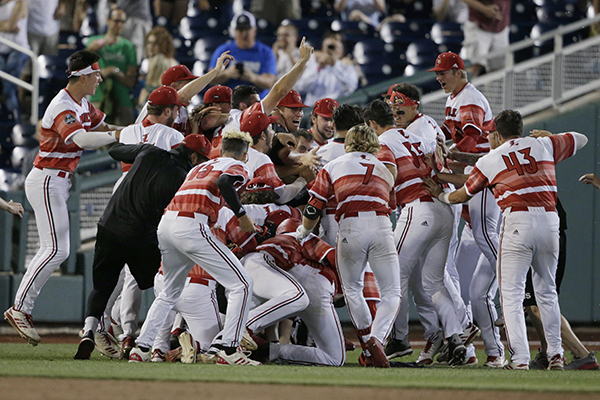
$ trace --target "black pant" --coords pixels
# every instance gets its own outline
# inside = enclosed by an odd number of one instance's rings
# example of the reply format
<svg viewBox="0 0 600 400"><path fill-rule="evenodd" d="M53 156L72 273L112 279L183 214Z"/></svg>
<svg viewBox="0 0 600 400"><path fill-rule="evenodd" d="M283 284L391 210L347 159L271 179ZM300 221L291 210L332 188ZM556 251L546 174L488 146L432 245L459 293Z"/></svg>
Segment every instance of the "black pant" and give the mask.
<svg viewBox="0 0 600 400"><path fill-rule="evenodd" d="M105 309L109 299L117 284L120 273L126 263L127 264L140 289L144 290L153 287L154 278L160 266L161 254L157 244L142 242L134 242L120 238L99 225L96 241L93 268L93 289L89 296L87 316L93 316L100 319Z"/></svg>

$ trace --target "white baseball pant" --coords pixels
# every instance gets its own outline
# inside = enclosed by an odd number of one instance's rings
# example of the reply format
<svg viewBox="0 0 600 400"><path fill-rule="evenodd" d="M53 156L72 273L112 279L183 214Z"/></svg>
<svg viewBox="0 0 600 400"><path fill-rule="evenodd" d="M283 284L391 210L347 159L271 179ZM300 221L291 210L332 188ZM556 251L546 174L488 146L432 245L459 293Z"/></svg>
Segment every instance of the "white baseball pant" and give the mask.
<svg viewBox="0 0 600 400"><path fill-rule="evenodd" d="M270 360L280 359L286 362L315 365L342 366L345 361L345 343L341 325L333 304L334 286L319 270L306 265L297 265L289 271L303 286L310 300L308 307L297 314L306 324L316 347L292 345L282 345L274 343L270 343Z"/></svg>
<svg viewBox="0 0 600 400"><path fill-rule="evenodd" d="M199 283L193 280L188 277L180 297L163 326L159 331L154 341L153 349L159 349L165 353L169 350L169 340L171 329L175 320L175 316L177 312L185 319L188 329L194 341L198 343L202 351L207 352L214 339L222 328L219 313L216 295L216 282L213 280L204 280ZM154 292L157 297L163 289L165 284L163 275L159 273L155 276Z"/></svg>
<svg viewBox="0 0 600 400"><path fill-rule="evenodd" d="M431 298L443 327L445 338L457 333L463 332L450 295L444 281L445 267L453 226L453 216L452 209L447 205L435 200L431 202L423 202L416 200L403 208L395 233L396 248L400 266L403 303L407 298L408 282L413 271L419 264L420 258L425 257L421 272L423 289Z"/></svg>
<svg viewBox="0 0 600 400"><path fill-rule="evenodd" d="M309 299L302 285L289 273L278 267L271 256L263 252L249 253L242 259L242 263L254 282L251 309L248 316L247 327L254 332L259 332L281 320L294 315L308 307Z"/></svg>
<svg viewBox="0 0 600 400"><path fill-rule="evenodd" d="M61 263L68 258L70 251L69 224L69 216L67 204L71 182L64 171L46 168L42 169L34 167L28 175L25 182L25 190L27 198L33 209L35 216L40 243L40 248L29 264L16 293L14 304L15 309L27 314L31 314L36 300L42 288L54 271L60 267Z"/></svg>
<svg viewBox="0 0 600 400"><path fill-rule="evenodd" d="M195 218L179 216L177 212L167 211L158 226L158 239L162 256L164 280L165 286L151 306L136 343L150 348L158 331L177 302L183 289L188 274L196 263L228 290L228 302L224 327L213 343L228 347L238 347L246 325L252 293L253 281L240 262L226 246L214 237L208 225L208 217L197 213Z"/></svg>
<svg viewBox="0 0 600 400"><path fill-rule="evenodd" d="M500 291L500 296L508 344L512 362L519 364L529 364L530 354L523 308L527 271L532 267L532 280L547 342L547 354L549 359L558 354L563 355L561 335L561 317L555 283L559 248L559 220L557 212L548 212L541 208L530 207L528 212L512 212L509 208L504 211L501 229L500 252L497 267Z"/></svg>
<svg viewBox="0 0 600 400"><path fill-rule="evenodd" d="M364 342L373 337L384 343L389 335L400 306L401 291L400 286L400 271L394 245L394 240L391 222L388 216L377 216L375 212L361 212L358 217L343 218L340 222L336 250L336 265L350 316L355 328L360 331L371 332L362 334ZM378 284L381 300L373 321L363 294L363 277L367 261L369 262Z"/></svg>

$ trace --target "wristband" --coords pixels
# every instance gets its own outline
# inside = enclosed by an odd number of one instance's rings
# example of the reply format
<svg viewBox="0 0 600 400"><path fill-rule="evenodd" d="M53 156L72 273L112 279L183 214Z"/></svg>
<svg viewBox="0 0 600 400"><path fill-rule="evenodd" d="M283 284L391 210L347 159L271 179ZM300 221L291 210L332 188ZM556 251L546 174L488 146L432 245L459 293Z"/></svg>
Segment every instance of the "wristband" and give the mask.
<svg viewBox="0 0 600 400"><path fill-rule="evenodd" d="M301 225L297 228L296 233L296 238L299 242L301 241L308 236L311 232L312 231L307 229L302 225Z"/></svg>
<svg viewBox="0 0 600 400"><path fill-rule="evenodd" d="M451 204L449 200L449 195L451 194L447 192L443 192L439 194L437 198L438 198L438 200L442 202L447 204Z"/></svg>

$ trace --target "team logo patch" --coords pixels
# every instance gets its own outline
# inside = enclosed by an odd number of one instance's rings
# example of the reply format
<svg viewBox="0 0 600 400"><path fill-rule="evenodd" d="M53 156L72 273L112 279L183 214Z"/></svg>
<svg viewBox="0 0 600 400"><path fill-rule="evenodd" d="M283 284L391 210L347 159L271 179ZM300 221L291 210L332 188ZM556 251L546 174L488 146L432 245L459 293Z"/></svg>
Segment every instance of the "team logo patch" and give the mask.
<svg viewBox="0 0 600 400"><path fill-rule="evenodd" d="M64 120L67 125L70 125L76 122L76 120L75 116L71 115L72 114L67 114Z"/></svg>
<svg viewBox="0 0 600 400"><path fill-rule="evenodd" d="M442 58L443 57L439 56L436 61L436 65L437 65L441 64L442 60Z"/></svg>

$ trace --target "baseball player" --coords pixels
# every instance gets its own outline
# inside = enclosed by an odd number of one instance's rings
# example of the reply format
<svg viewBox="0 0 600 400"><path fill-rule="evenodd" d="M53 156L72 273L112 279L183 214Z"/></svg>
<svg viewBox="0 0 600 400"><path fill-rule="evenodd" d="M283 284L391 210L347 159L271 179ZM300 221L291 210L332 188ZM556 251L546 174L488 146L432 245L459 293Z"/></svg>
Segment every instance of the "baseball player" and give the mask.
<svg viewBox="0 0 600 400"><path fill-rule="evenodd" d="M165 285L151 307L136 343L138 347L131 350L129 362L142 362L150 360L149 350L159 330L179 298L187 276L195 264L199 265L229 291L228 302L224 328L213 341L209 351L221 364L260 365L246 357L244 353L237 351L247 320L253 283L251 278L239 261L226 246L215 238L210 229L216 222L219 209L227 203L238 219L242 230L253 233L256 229L239 201L236 189L245 184L248 176L248 171L243 162L246 158L249 145L252 141L247 133L228 132L223 135L222 156L193 168L166 210L158 227L158 237L161 250Z"/></svg>
<svg viewBox="0 0 600 400"><path fill-rule="evenodd" d="M275 132L282 132L293 133L297 131L303 118L304 114L303 108L307 108L310 106L303 104L301 96L297 91L292 89L281 99L273 111L273 114L279 117L279 118L274 128Z"/></svg>
<svg viewBox="0 0 600 400"><path fill-rule="evenodd" d="M555 164L573 155L587 143L587 138L581 134L572 132L540 138L523 137L523 124L521 114L511 110L504 110L495 119L500 146L479 160L462 188L451 193L442 193L438 185L432 180L426 180L426 184L433 195L443 202L453 204L467 201L476 193L491 187L498 204L503 211L501 231L500 250L497 265L502 311L512 362L503 368L510 369L528 369L530 358L522 301L524 297L527 271L532 268L533 284L548 346L549 369L564 370L564 358L561 343L561 319L554 277L556 273L559 243L559 220L556 211L556 190Z"/></svg>
<svg viewBox="0 0 600 400"><path fill-rule="evenodd" d="M72 54L67 61L69 82L50 103L43 117L39 152L34 161L34 165L25 182L25 192L34 212L40 241L40 248L30 263L17 290L13 306L4 313L5 319L16 329L20 336L34 346L40 342L41 338L34 328L31 314L36 300L42 288L50 276L70 254L69 231L69 219L67 205L72 177L84 149L97 148L117 141L121 132L103 122L106 115L89 103L85 97L94 94L98 85L102 80L98 63L99 56L85 49Z"/></svg>
<svg viewBox="0 0 600 400"><path fill-rule="evenodd" d="M275 269L284 270L300 284L309 299L307 307L295 314L306 323L316 347L265 342L258 347L251 357L268 361L278 360L288 364L342 366L345 361L345 345L341 326L333 304L333 296L335 292L335 273L332 268L335 263L335 249L311 233L299 243L295 238L296 230L302 223L300 219L291 218L284 221L279 225L276 236L262 243L257 249L264 259Z"/></svg>
<svg viewBox="0 0 600 400"><path fill-rule="evenodd" d="M422 285L425 292L431 299L443 327L444 335L449 341L451 358L450 365L462 364L467 351L460 336L463 331L444 280L444 273L449 244L452 233L454 217L450 207L433 200L419 178L432 175L432 170L426 158L431 158L436 148L435 142L430 140L411 142L410 134L402 129L394 128L394 117L390 106L384 101L376 99L366 107L363 114L370 127L379 135L379 141L383 148L377 156L383 163L397 169L398 173L394 187L396 203L403 207L395 231L396 251L399 259L402 294L401 309L404 308L403 319L408 314L408 294L409 280L415 268L419 268L420 260L424 259L422 266ZM427 334L432 335L438 334L436 330Z"/></svg>
<svg viewBox="0 0 600 400"><path fill-rule="evenodd" d="M335 195L337 202L336 217L340 223L336 249L336 265L351 318L365 352L361 355L362 365L390 368L382 345L387 339L400 305L400 281L398 259L394 248L389 203L390 192L393 186L394 176L373 154L381 149L374 131L363 124L350 129L346 135L345 146L347 154L330 162L320 171L310 192L311 198L304 212L303 223L298 232L298 240L305 238L316 225L322 212L330 198ZM373 320L362 292L364 270L368 261L376 277L381 295L381 302Z"/></svg>
<svg viewBox="0 0 600 400"><path fill-rule="evenodd" d="M335 134L335 128L333 120L333 113L336 108L339 107L339 103L335 100L330 98L323 98L315 102L311 116L311 126L310 131L315 139L315 143L316 147L326 144Z"/></svg>
<svg viewBox="0 0 600 400"><path fill-rule="evenodd" d="M486 136L494 129L493 115L487 99L468 81L463 60L456 53L444 52L437 57L435 67L429 70L436 73L436 79L449 96L446 102L446 116L442 129L446 136L453 139L454 144L450 151L449 158L456 158L457 153L476 154L480 155L489 152L490 146ZM474 273L470 289L475 290L469 294L474 318L478 323L484 343L487 356L499 361L504 352L498 328L494 325L497 315L493 300L497 291L497 283L494 266L496 265L500 216L500 210L488 190L482 190L468 202L468 212L474 239L487 261L479 263Z"/></svg>
<svg viewBox="0 0 600 400"><path fill-rule="evenodd" d="M99 320L116 285L122 269L126 263L141 290L152 287L155 274L160 266L161 258L156 235L156 228L164 209L169 203L192 166L207 160L211 145L202 135L189 135L179 147L169 152L148 144L134 145L119 144L110 150L111 157L134 165L110 200L98 224L98 231L94 256L93 273L93 289L90 294L82 339L74 359L89 359L95 346L94 335L98 329ZM160 98L167 108L171 108L171 113L176 113L179 106L176 93L172 88L167 95ZM153 103L159 102L156 98L152 98Z"/></svg>

